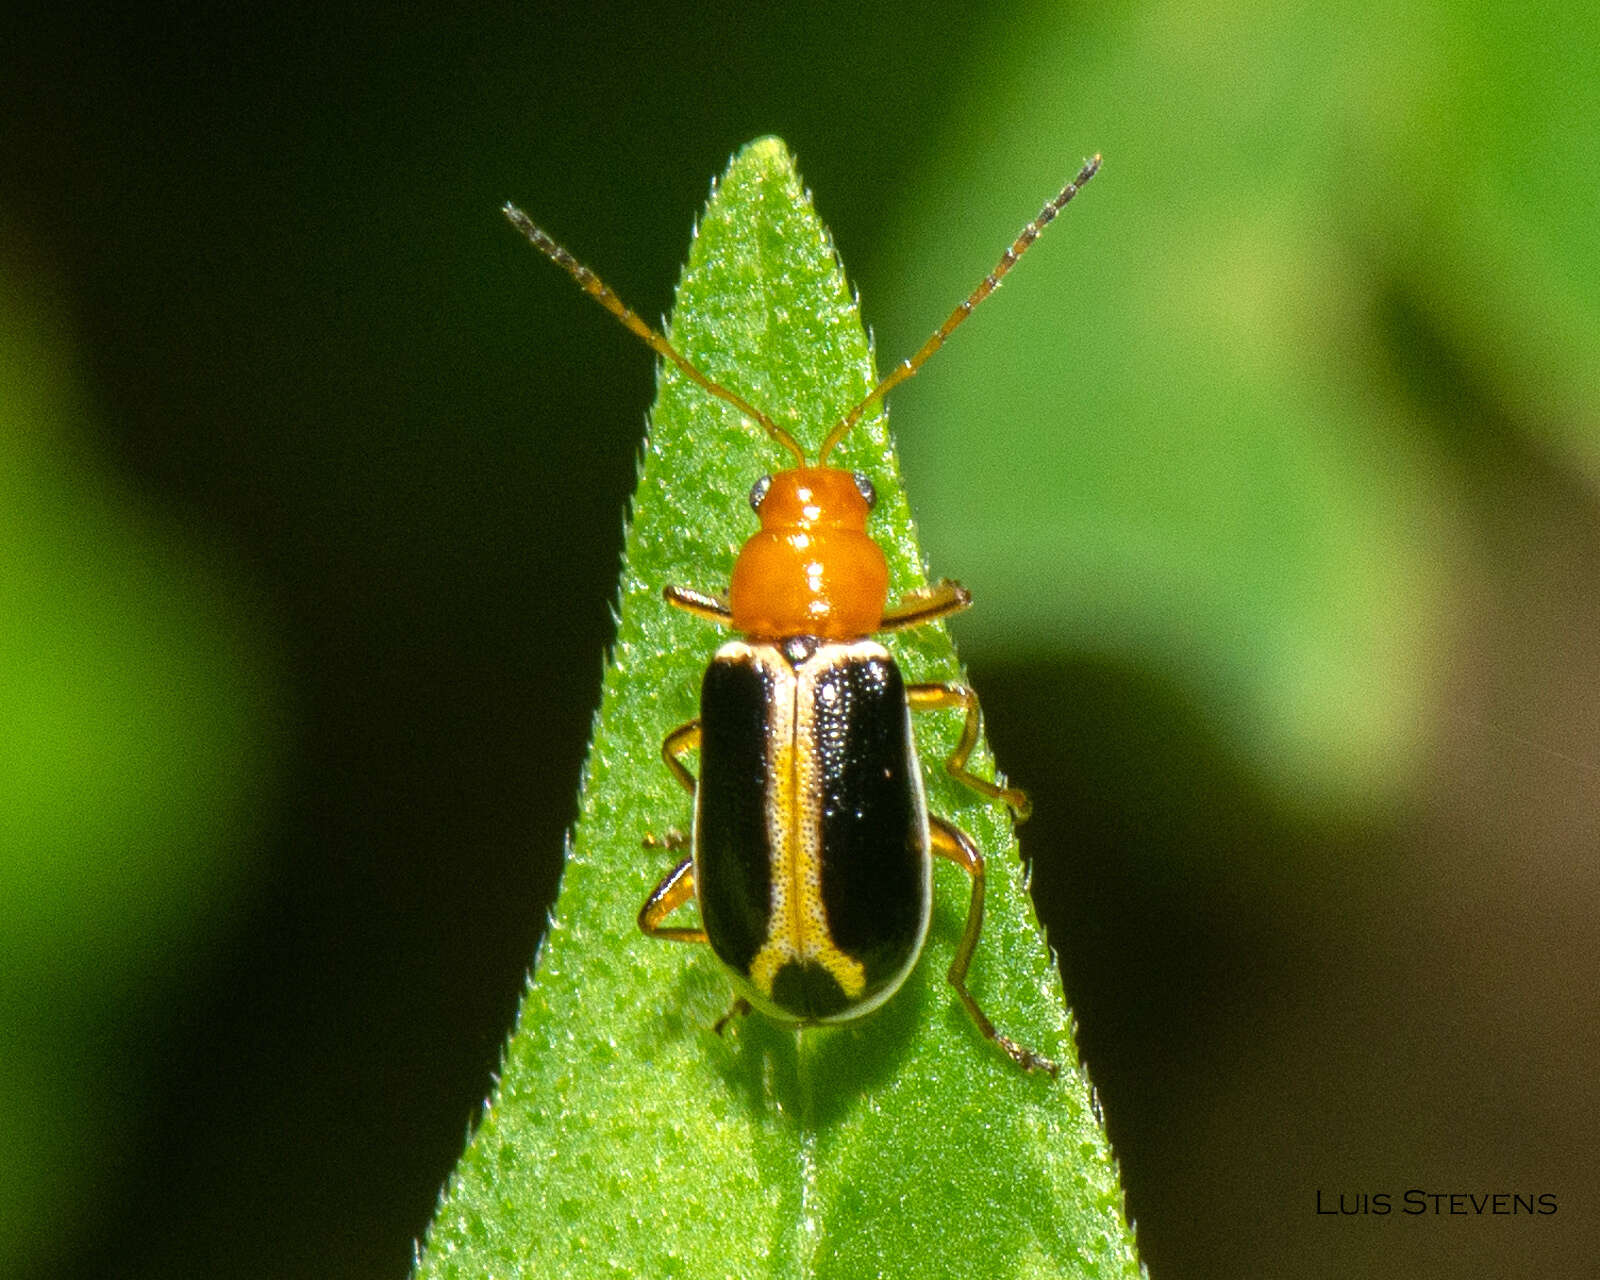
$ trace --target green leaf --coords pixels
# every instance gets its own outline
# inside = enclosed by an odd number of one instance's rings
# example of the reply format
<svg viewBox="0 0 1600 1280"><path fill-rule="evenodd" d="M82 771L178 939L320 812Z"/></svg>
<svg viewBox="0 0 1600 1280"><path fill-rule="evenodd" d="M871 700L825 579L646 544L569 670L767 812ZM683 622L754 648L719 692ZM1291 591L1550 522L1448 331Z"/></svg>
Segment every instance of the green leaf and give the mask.
<svg viewBox="0 0 1600 1280"><path fill-rule="evenodd" d="M659 595L664 582L721 591L752 519L744 497L755 478L786 460L756 426L665 367L627 540L618 637L605 685L561 894L493 1096L438 1209L417 1274L427 1278L595 1276L1132 1276L1140 1273L1114 1164L1077 1058L1058 974L1025 895L1024 874L1005 813L928 768L953 746L956 714L918 718L931 807L968 829L989 857L989 910L970 985L1001 1029L1065 1063L1060 1080L1025 1075L978 1033L943 978L964 921L968 884L956 868L938 867L936 915L923 960L896 998L857 1025L798 1033L752 1014L714 1035L732 993L709 950L645 939L634 916L673 855L640 849L641 834L688 826L690 802L659 761L662 735L695 715L699 676L721 637L709 626L668 609ZM708 207L679 287L670 335L690 359L789 426L808 450L872 382L871 350L833 250L780 141L765 138L738 154ZM898 592L924 581L911 521L881 414L861 425L832 460L868 472L880 495L874 523ZM961 669L943 627L926 627L891 645L911 679L958 678Z"/></svg>

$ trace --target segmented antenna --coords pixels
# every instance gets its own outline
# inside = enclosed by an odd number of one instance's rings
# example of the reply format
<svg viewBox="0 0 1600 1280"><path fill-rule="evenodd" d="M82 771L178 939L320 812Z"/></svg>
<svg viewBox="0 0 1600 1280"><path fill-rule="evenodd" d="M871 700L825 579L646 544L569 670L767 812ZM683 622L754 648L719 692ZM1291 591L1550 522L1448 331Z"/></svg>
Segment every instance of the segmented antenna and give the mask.
<svg viewBox="0 0 1600 1280"><path fill-rule="evenodd" d="M582 289L657 353L669 360L706 391L732 405L761 425L772 439L791 453L800 467L808 465L804 453L793 437L764 413L735 392L708 377L672 346L664 336L627 307L609 287L539 227L520 209L508 202L503 207L503 214L531 244L568 273Z"/></svg>
<svg viewBox="0 0 1600 1280"><path fill-rule="evenodd" d="M1026 226L1004 253L996 266L923 345L910 358L903 360L858 403L845 414L827 436L819 452L818 465L824 465L829 454L874 402L879 401L892 389L915 374L983 300L989 296L1044 229L1099 169L1102 158L1097 153L1064 188L1044 206L1039 215Z"/></svg>

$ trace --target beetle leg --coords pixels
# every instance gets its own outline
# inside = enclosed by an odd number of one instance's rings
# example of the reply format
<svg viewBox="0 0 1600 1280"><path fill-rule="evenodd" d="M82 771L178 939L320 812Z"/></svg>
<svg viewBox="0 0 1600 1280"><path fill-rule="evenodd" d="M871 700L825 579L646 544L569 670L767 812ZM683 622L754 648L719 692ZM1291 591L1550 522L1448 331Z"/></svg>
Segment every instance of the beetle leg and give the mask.
<svg viewBox="0 0 1600 1280"><path fill-rule="evenodd" d="M706 942L706 934L702 928L661 925L661 920L695 895L692 858L685 858L651 892L638 915L638 925L646 935L675 941ZM699 746L701 735L701 722L697 719L676 727L663 741L662 754L667 767L691 795L696 791L696 780L681 761L683 755ZM668 831L662 838L647 833L642 842L646 848L680 849L688 843L687 838L679 831Z"/></svg>
<svg viewBox="0 0 1600 1280"><path fill-rule="evenodd" d="M972 878L972 888L967 921L947 978L983 1035L997 1043L1020 1067L1029 1072L1043 1071L1055 1078L1059 1069L1055 1062L1019 1044L995 1029L966 986L966 977L982 928L985 881L984 857L969 836L946 820L930 814L929 823L932 853L957 864Z"/></svg>
<svg viewBox="0 0 1600 1280"><path fill-rule="evenodd" d="M718 1036L722 1035L727 1024L736 1017L743 1017L751 1012L752 1006L743 996L736 996L726 1013L721 1016L713 1026L713 1030Z"/></svg>
<svg viewBox="0 0 1600 1280"><path fill-rule="evenodd" d="M884 611L879 629L885 631L905 629L921 625L966 609L971 606L971 593L958 583L948 579L943 579L938 582L907 593L895 604Z"/></svg>
<svg viewBox="0 0 1600 1280"><path fill-rule="evenodd" d="M732 617L730 608L725 598L689 588L672 585L667 585L662 592L667 603L704 620L723 626L731 626Z"/></svg>
<svg viewBox="0 0 1600 1280"><path fill-rule="evenodd" d="M697 718L681 725L670 732L662 742L662 756L668 768L683 787L693 796L696 790L696 780L683 763L681 758L690 751L698 748L701 740L701 721Z"/></svg>
<svg viewBox="0 0 1600 1280"><path fill-rule="evenodd" d="M647 936L673 941L706 943L707 936L703 928L661 925L661 921L695 894L692 858L685 858L652 892L639 912L638 925ZM751 1012L751 1004L739 995L713 1026L714 1032L720 1037L729 1021Z"/></svg>
<svg viewBox="0 0 1600 1280"><path fill-rule="evenodd" d="M707 942L707 936L703 928L682 926L665 926L660 922L674 910L695 895L692 858L685 858L659 883L646 900L637 917L640 929L649 937L682 942Z"/></svg>
<svg viewBox="0 0 1600 1280"><path fill-rule="evenodd" d="M974 790L990 798L1002 801L1012 809L1017 821L1025 821L1031 812L1031 803L1025 792L1017 788L1005 787L978 777L967 769L966 763L977 742L980 725L980 710L978 696L969 686L953 683L910 684L906 690L909 706L914 711L961 708L966 714L960 741L945 762L946 772Z"/></svg>

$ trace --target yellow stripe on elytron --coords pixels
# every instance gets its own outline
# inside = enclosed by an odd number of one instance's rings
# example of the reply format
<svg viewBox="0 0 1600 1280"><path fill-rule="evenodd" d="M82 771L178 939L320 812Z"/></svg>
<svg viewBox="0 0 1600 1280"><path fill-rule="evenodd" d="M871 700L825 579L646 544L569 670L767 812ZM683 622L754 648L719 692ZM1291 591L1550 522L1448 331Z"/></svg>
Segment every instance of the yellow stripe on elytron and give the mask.
<svg viewBox="0 0 1600 1280"><path fill-rule="evenodd" d="M767 839L773 855L767 939L750 963L749 978L759 991L770 997L777 974L788 962L809 961L820 965L834 978L847 998L858 999L867 984L863 965L838 948L831 936L822 899L821 873L822 811L819 769L815 756L814 705L812 694L817 676L831 668L836 661L826 645L793 675L782 655L773 653L770 660L781 666L768 727ZM757 660L765 662L769 656L763 652Z"/></svg>

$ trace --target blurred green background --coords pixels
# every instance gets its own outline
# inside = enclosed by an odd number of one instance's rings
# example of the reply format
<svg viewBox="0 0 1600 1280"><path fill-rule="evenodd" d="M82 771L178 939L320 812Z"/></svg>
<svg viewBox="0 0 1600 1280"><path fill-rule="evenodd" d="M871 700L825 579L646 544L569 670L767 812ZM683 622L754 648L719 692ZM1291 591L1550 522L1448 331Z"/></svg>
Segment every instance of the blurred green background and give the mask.
<svg viewBox="0 0 1600 1280"><path fill-rule="evenodd" d="M503 225L497 205L515 198L648 317L664 312L709 182L739 143L775 131L795 149L887 359L913 349L1088 152L1104 151L1105 171L892 411L931 566L972 586L980 606L957 626L1002 763L1036 798L1024 843L1154 1277L1575 1275L1600 1256L1595 1081L1600 900L1600 20L1586 10L1434 3L1034 6L983 17L970 6L479 6L471 16L350 5L11 9L0 21L0 1274L28 1277L400 1276L488 1085L554 890L610 625L621 523L652 385L652 358ZM1317 1215L1316 1200L1402 1191L1555 1194L1553 1217Z"/></svg>

